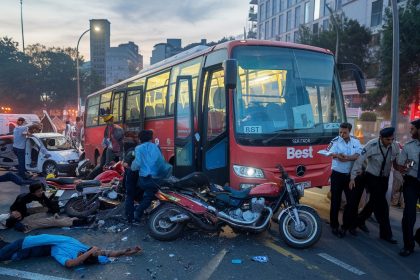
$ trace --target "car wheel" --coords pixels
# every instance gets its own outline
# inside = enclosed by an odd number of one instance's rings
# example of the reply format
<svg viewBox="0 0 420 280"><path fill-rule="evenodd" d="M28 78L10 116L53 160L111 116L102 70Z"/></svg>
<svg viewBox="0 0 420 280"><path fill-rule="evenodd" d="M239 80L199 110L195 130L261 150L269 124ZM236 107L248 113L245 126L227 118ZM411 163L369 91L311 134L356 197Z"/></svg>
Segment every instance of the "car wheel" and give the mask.
<svg viewBox="0 0 420 280"><path fill-rule="evenodd" d="M45 175L52 174L56 175L58 174L58 170L56 162L48 161L44 163L43 170L43 174Z"/></svg>

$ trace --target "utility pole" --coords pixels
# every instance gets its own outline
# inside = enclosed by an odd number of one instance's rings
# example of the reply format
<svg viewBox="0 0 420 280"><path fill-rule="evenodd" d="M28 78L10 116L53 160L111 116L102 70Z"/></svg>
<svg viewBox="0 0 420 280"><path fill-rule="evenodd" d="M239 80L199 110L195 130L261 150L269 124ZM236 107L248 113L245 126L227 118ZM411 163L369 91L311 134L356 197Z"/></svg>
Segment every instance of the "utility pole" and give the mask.
<svg viewBox="0 0 420 280"><path fill-rule="evenodd" d="M393 45L392 68L392 93L391 98L391 124L397 131L398 115L398 106L399 84L399 18L397 0L391 0L392 4L393 33Z"/></svg>
<svg viewBox="0 0 420 280"><path fill-rule="evenodd" d="M24 36L23 19L23 11L22 13L23 7L23 0L20 0L20 4L21 20L21 25L22 41L22 49L23 53L25 53L25 49Z"/></svg>

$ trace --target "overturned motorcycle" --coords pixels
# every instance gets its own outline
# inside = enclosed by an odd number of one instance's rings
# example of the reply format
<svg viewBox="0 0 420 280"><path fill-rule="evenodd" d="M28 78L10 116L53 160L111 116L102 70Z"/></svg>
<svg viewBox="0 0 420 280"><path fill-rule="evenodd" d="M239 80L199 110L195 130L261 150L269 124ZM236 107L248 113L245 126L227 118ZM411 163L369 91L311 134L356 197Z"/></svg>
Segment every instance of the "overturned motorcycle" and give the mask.
<svg viewBox="0 0 420 280"><path fill-rule="evenodd" d="M156 239L164 241L173 240L179 237L188 223L192 223L199 228L209 231L218 231L223 226L227 224L235 231L259 233L269 228L272 216L282 207L278 216L280 236L289 246L297 248L306 248L312 246L320 239L322 228L320 218L315 209L308 206L299 204L299 200L304 191L303 187L296 185L280 165L278 166L283 184L265 183L258 185L251 189L240 191L211 184L205 174L198 172L193 173L179 180L167 180L162 183L156 195L160 202L158 206L152 211L148 221L149 234Z"/></svg>

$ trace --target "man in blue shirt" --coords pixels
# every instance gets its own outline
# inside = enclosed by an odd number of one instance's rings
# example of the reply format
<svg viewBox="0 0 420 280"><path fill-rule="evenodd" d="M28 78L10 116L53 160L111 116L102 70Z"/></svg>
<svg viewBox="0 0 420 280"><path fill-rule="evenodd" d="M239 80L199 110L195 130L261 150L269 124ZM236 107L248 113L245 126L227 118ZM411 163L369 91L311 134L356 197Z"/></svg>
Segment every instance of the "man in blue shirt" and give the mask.
<svg viewBox="0 0 420 280"><path fill-rule="evenodd" d="M139 144L135 149L135 158L132 164L132 170L139 170L138 186L144 191L143 197L136 209L134 214L135 220L140 221L143 212L150 206L158 187L159 180L170 176L172 171L172 166L166 162L158 146L152 142L153 136L153 131L149 130L144 130L139 133L140 146Z"/></svg>
<svg viewBox="0 0 420 280"><path fill-rule="evenodd" d="M18 175L26 179L25 168L25 155L26 137L28 133L28 128L25 124L25 120L23 117L19 117L17 121L17 125L14 130L13 133L14 138L13 143L13 151L16 155L18 160Z"/></svg>
<svg viewBox="0 0 420 280"><path fill-rule="evenodd" d="M139 246L116 251L105 251L95 246L91 247L84 244L74 238L62 235L40 234L42 235L28 236L11 243L0 249L0 261L12 260L14 261L24 259L19 256L25 255L30 250L34 251L35 247L37 252L36 256L47 256L45 253L50 246L50 255L62 265L69 268L82 264L105 264L110 262L109 257L129 256L137 253L142 250Z"/></svg>
<svg viewBox="0 0 420 280"><path fill-rule="evenodd" d="M349 201L350 195L349 183L350 181L350 174L354 161L358 158L362 151L362 147L358 139L349 135L353 126L349 123L341 123L339 129L339 136L338 136L332 140L327 150L331 152L332 159L331 188L330 224L333 234L343 238L344 232L339 229L338 215L341 203L342 192L344 191L347 201Z"/></svg>

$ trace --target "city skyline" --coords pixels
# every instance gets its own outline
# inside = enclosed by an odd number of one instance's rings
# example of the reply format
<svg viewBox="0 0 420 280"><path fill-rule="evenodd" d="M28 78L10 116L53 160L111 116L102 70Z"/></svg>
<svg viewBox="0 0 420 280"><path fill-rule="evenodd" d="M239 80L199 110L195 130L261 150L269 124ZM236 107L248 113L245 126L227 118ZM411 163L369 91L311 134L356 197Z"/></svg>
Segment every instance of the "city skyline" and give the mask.
<svg viewBox="0 0 420 280"><path fill-rule="evenodd" d="M79 37L89 26L89 19L108 19L111 23L111 46L132 41L138 45L147 65L155 44L165 42L167 38L181 38L183 46L205 39L209 42L219 40L224 37L242 34L247 22L249 3L238 0L210 0L194 1L190 0L182 1L158 0L151 2L142 0L134 2L121 0L89 1L76 0L68 1L39 0L35 1L23 0L23 18L25 46L38 43L50 47L70 47L75 48ZM10 38L19 43L19 49L22 50L22 41L20 19L20 0L2 0L0 4L0 16L1 36ZM82 39L79 47L80 53L86 61L90 59L89 46L89 37L87 33Z"/></svg>

